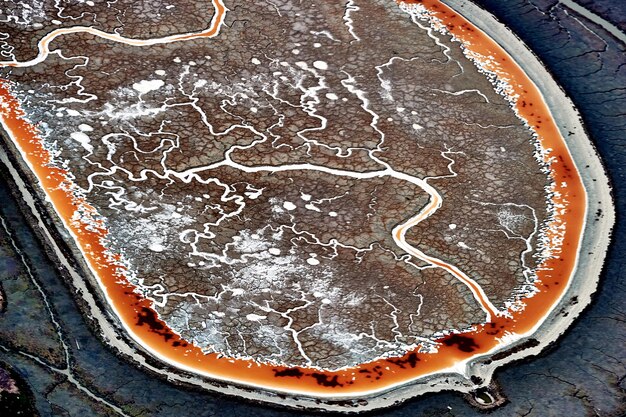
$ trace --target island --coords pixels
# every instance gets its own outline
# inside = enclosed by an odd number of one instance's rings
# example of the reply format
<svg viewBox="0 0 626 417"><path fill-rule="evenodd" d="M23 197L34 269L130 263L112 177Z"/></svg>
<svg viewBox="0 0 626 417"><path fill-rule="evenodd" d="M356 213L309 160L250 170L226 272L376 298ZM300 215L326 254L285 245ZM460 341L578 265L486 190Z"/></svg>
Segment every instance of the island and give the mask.
<svg viewBox="0 0 626 417"><path fill-rule="evenodd" d="M422 393L450 389L469 392L488 385L493 371L504 363L536 353L556 339L592 299L613 223L610 189L604 171L571 103L532 53L503 26L470 2L449 0L312 2L214 1L85 3L64 7L51 3L38 12L15 3L2 46L0 105L4 141L2 159L10 169L59 265L90 318L96 322L103 340L138 366L179 383L292 407L352 411L384 407Z"/></svg>

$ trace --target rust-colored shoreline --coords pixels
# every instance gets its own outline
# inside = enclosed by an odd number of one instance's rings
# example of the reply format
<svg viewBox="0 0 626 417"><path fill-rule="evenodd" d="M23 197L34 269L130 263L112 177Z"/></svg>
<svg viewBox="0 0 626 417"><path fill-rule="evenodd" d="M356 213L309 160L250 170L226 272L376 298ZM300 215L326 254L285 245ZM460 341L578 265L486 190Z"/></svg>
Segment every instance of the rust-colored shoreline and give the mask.
<svg viewBox="0 0 626 417"><path fill-rule="evenodd" d="M7 131L49 198L56 212L72 235L114 311L133 339L154 355L173 366L215 378L274 390L319 396L341 396L378 391L431 374L453 369L456 364L488 353L501 346L499 339L510 333L521 335L531 332L557 304L569 283L575 268L586 211L586 194L579 174L565 143L539 91L532 81L501 47L457 13L437 0L403 2L422 4L453 35L464 44L474 58L484 63L484 57L491 57L483 68L507 80L512 94L520 96L514 107L518 113L534 130L543 149L550 149L550 169L554 184L552 204L560 208L549 226L553 237L562 239L557 257L545 261L537 271L539 292L531 298L526 299L523 311L513 312L511 317L493 317L490 323L478 326L474 331L442 338L438 352L429 354L412 352L401 358L390 358L335 372L325 372L304 368L287 368L203 354L199 347L187 343L174 333L158 318L149 301L139 296L125 277L126 272L116 256L110 255L104 244L107 234L103 224L94 223L98 213L85 200L73 193L73 185L64 171L51 165L51 157L44 147L36 127L28 122L8 81L0 81L0 116ZM82 220L76 215L83 212Z"/></svg>

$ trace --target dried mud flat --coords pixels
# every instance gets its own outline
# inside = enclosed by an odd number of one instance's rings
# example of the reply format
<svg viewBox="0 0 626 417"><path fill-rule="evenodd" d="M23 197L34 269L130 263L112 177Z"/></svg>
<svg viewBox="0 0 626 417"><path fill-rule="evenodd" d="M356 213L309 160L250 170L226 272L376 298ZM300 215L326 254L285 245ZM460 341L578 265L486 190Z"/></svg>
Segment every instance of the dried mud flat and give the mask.
<svg viewBox="0 0 626 417"><path fill-rule="evenodd" d="M388 121L391 126L384 126L379 129L393 131L398 143L391 142L388 147L392 150L389 155L381 152L385 163L400 167L397 172L398 174L388 175L389 179L381 179L381 175L376 174L377 167L365 155L372 156L374 152L379 152L380 138L376 139L376 134L370 142L371 149L367 149L366 141L347 145L347 148L335 153L335 156L346 152L355 158L336 158L333 160L333 152L319 154L310 151L317 145L320 149L335 149L343 145L341 143L319 144L322 139L309 137L305 148L308 146L309 152L299 156L294 149L300 149L302 144L289 145L290 155L273 155L278 158L279 164L261 151L257 155L244 152L233 160L241 167L250 167L242 170L246 175L236 174L228 170L229 167L218 166L205 177L196 177L200 181L209 181L217 178L217 182L242 182L242 175L248 182L240 192L242 194L248 193L254 195L262 189L270 189L277 193L275 195L267 195L267 202L275 205L270 207L267 214L263 214L263 205L249 204L256 215L242 216L243 218L235 219L227 230L227 235L214 233L228 241L237 242L232 237L238 234L244 241L252 236L243 227L252 227L254 234L261 235L264 230L261 225L268 224L268 219L277 213L276 207L283 210L277 214L293 216L303 209L308 210L307 215L298 221L310 229L308 233L293 227L287 233L293 233L287 240L293 244L294 240L300 240L303 245L294 245L294 247L263 247L260 250L272 255L272 248L275 252L291 251L304 245L314 244L318 250L304 250L304 255L298 252L290 252L293 255L288 260L291 265L301 262L302 267L293 273L314 277L317 275L307 272L314 266L318 266L326 260L336 258L340 266L342 262L349 264L338 271L342 272L344 279L354 266L354 260L361 264L364 272L355 271L356 275L352 280L365 279L365 283L356 285L356 290L361 286L367 289L368 279L367 274L373 271L388 271L393 266L394 272L388 276L397 280L381 286L383 293L377 295L378 304L373 297L364 304L358 293L355 299L358 300L356 311L347 315L347 317L356 317L352 325L356 328L350 329L354 334L364 331L372 321L369 317L362 318L364 307L370 306L373 314L379 315L385 308L389 308L388 317L389 323L376 323L381 329L372 329L372 335L377 337L377 343L361 346L360 356L350 356L358 346L350 345L349 348L337 351L336 346L320 347L307 352L298 339L300 349L288 346L284 349L279 348L282 346L275 342L279 352L288 352L286 357L277 356L280 359L273 362L283 366L280 370L274 372L274 378L281 380L283 376L297 376L306 373L295 367L313 366L313 375L322 375L321 377L313 377L322 387L333 388L313 395L325 398L321 402L309 398L299 397L296 391L299 389L290 389L289 384L296 384L299 382L292 381L268 388L292 393L286 401L279 396L263 390L268 387L263 382L258 389L250 391L226 386L218 387L193 375L182 376L176 371L159 369L163 364L148 365L147 360L137 352L147 348L135 345L134 347L117 340L117 332L127 337L119 327L112 327L105 317L90 294L90 288L86 287L78 272L72 272L74 285L82 290L81 292L88 304L91 304L91 314L98 319L108 342L118 347L123 354L130 356L145 366L174 379L229 393L233 393L260 400L281 403L285 405L304 406L309 408L324 408L324 409L371 409L385 406L421 393L451 388L468 391L486 383L496 366L521 356L526 356L538 351L549 342L553 341L567 326L582 308L587 304L596 285L596 280L580 279L582 277L598 277L612 223L611 201L609 196L608 185L599 161L578 120L578 116L571 106L563 106L563 103L569 103L550 77L528 50L503 27L495 24L487 14L466 3L450 4L480 28L488 28L488 35L501 45L503 45L524 70L535 82L546 97L553 116L562 132L567 137L567 144L579 170L588 195L587 216L576 276L571 279L571 284L560 298L559 304L542 323L537 323L538 327L525 334L519 334L517 339L509 338L507 342L484 354L475 354L470 345L469 353L472 353L470 356L454 361L454 366L438 370L432 375L421 375L415 384L411 380L416 378L405 378L397 383L390 383L380 388L341 392L336 387L342 383L333 385L333 377L335 382L339 380L333 376L324 376L323 370L354 366L363 362L373 361L390 353L392 357L387 360L387 365L394 364L398 367L398 373L402 373L401 369L416 367L410 355L399 361L392 356L397 356L416 348L419 342L428 347L432 343L429 340L437 340L448 331L462 330L474 324L484 322L484 314L487 313L489 322L491 316L507 307L512 295L529 290L522 286L527 283L524 268L529 266L524 261L524 255L517 262L509 262L510 271L493 269L493 265L481 261L481 257L466 257L463 250L477 244L481 239L479 231L487 228L480 224L471 224L471 221L455 212L446 213L445 202L437 214L442 216L427 228L428 224L420 222L419 227L424 227L425 230L418 230L415 226L407 231L408 237L404 241L396 240L395 242L389 238L398 226L398 219L405 219L415 214L415 207L427 207L439 193L437 191L429 192L427 181L423 181L423 178L442 179L433 186L448 192L442 192L444 201L458 201L457 207L467 204L461 190L457 190L453 184L449 191L445 187L446 178L455 178L459 174L450 167L457 163L462 168L465 163L468 166L467 171L459 170L460 176L463 172L480 179L480 171L472 171L472 158L463 161L460 156L453 160L452 156L469 151L443 148L421 156L428 162L427 166L421 167L412 160L402 160L402 155L392 154L399 149L411 153L411 148L402 149L402 128L393 126L393 118L383 119L378 114L369 113L369 117ZM510 200L517 197L522 186L511 186L515 181L520 181L520 184L530 184L530 191L520 198L529 198L529 201L515 201L509 205L514 207L529 207L529 210L540 215L536 217L534 225L517 224L519 230L515 230L526 239L521 239L524 242L521 248L505 241L491 246L481 247L482 252L492 251L487 253L492 254L497 260L507 260L507 251L502 251L502 248L510 245L509 257L516 252L518 257L530 240L535 251L538 245L537 225L545 222L548 216L543 193L546 179L541 177L541 168L538 164L534 171L516 171L510 170L505 173L510 176L503 178L510 183L506 189L489 190L486 183L477 187L485 192L499 192ZM261 298L253 301L256 306L266 306L266 309L261 308L261 311L243 310L243 315L249 322L257 322L275 312L277 322L274 326L296 332L293 317L285 316L285 313L298 311L304 313L299 316L301 322L299 330L315 327L316 319L319 319L317 327L325 323L319 312L323 306L340 306L339 300L354 295L350 293L335 294L338 297L337 301L329 298L329 295L324 293L325 289L318 284L310 288L299 288L294 293L285 295L285 299L279 307L271 307L267 302L268 299ZM419 254L434 254L439 257L434 259L445 259L449 262L460 265L462 270L472 270L470 276L480 277L470 281L483 290L479 292L452 271L446 272L445 268L431 269L428 265L429 258L422 258L420 263L412 259L415 264L408 266L423 272L424 277L422 280L424 284L419 294L424 305L424 316L427 312L429 317L417 326L414 322L415 308L412 309L410 302L417 298L415 293L417 290L411 277L406 277L407 253L419 259ZM155 287L161 278L156 275L153 282L140 282L147 289L159 290L147 295L150 299L160 301L163 305L163 309L157 312L178 334L183 334L183 338L200 345L204 341L189 327L186 334L175 324L176 312L186 309L180 307L186 297L180 297L183 300L168 306L166 302L170 297L157 298L164 293L163 288ZM160 253L165 250L163 242L145 242L141 247L135 248L138 252L132 254L129 259L147 259L146 249L151 250L155 262L139 263L137 267L141 273L139 277L144 280L150 278L151 266L158 271L165 267L167 259L161 260L154 253ZM461 230L467 229L475 234L476 243L469 241L471 235L455 245L446 244L445 235L442 235L442 243L439 246L435 239L429 239L429 242L422 242L420 237L441 229L455 230L458 227ZM373 199L391 219L376 219L380 214L377 211L371 214L377 221L371 222L377 228L368 233L355 233L364 229L365 226L358 223L358 215L350 213L351 208L363 212L371 206ZM226 347L214 351L232 356L265 361L276 352L264 351L268 346L262 344L253 352L237 350L225 351L231 347L227 340ZM508 109L506 102L496 94L483 79L483 86L487 88L478 94L479 101L485 100L487 103L502 102L501 108ZM337 83L359 98L365 94L349 72L344 73L345 79ZM216 161L173 159L178 170L190 169L210 165ZM214 239L212 248L202 251L202 254L210 254L201 258L205 260L220 259L219 256L210 256L221 251L225 258L227 243ZM179 296L183 292L206 296L217 292L206 284L170 292ZM529 150L520 153L520 158L529 158L526 162L535 160L532 154L532 142L529 139L528 133L519 133L519 147L526 143ZM173 184L171 198L173 199L171 205L175 207L175 201L185 201L184 176L181 185ZM230 282L226 293L233 300L241 291L252 292L253 289L241 288L247 282L250 283L250 278L242 284ZM411 293L413 298L403 300L397 294L392 294L393 300L398 299L398 306L389 302L385 297L384 291L394 287L401 294ZM88 152L91 145L84 137L94 129L91 125L84 129L79 129L83 136L74 134L74 137ZM255 174L259 172L257 168L261 163L272 166L277 175L267 178ZM336 186L339 192L331 196L316 197L312 203L308 203L314 193ZM350 184L350 181L336 183L336 180L325 178L325 174L363 180L360 185ZM503 121L515 123L515 118L492 109L492 116L500 123ZM445 92L446 86L442 86L442 96L453 95L461 106L466 105L471 113L472 100L469 103L463 102L462 95L449 94L455 90ZM351 197L333 207L333 212L324 206L326 200L332 201L344 195ZM244 151L254 148L245 146L245 137L238 139L236 134L232 139L236 141L229 146L238 146L238 150ZM274 168L281 163L301 171L284 177L281 172L287 171ZM507 210L508 218L528 219L528 213ZM331 288L341 288L347 284L354 287L354 282L337 281L326 282ZM305 164L327 167L311 177L308 171L316 170L304 169ZM153 84L141 84L140 80L135 89L143 94L150 92ZM317 230L317 235L310 232L312 224L325 223L331 230ZM499 219L502 212L485 210L482 214L484 218ZM90 269L81 260L80 251L73 249L74 255L69 257L83 263L81 270L84 272ZM326 61L314 61L313 66L307 69L314 71L327 71L318 67L326 67ZM250 334L250 339L242 338L244 348L259 338L250 330L245 333ZM494 164L488 166L474 165L473 170L479 170L482 167L486 173L490 169L504 171ZM195 217L204 214L201 206L195 209L192 202L189 205L191 214ZM131 173L129 177L132 178L133 172L133 160L121 159L116 162L129 164L126 167ZM400 195L411 202L411 207L407 207L392 199ZM167 277L188 276L189 271L179 271L175 269ZM418 123L419 118L415 118L415 123L408 124L411 129L420 130L425 128ZM393 189L397 194L381 193L380 195L376 194L378 188ZM463 352L463 344L453 337L446 340L457 340L458 343L451 343L454 348ZM58 227L64 238L72 247L72 240L62 227ZM306 125L306 121L299 125L296 123L299 129L305 129L313 132L316 128ZM135 229L130 231L132 237L141 239L141 229ZM490 278L489 273L493 273L495 277L504 275L509 281L500 281ZM13 159L21 168L26 176L30 175L19 159ZM127 201L124 203L135 205L131 207L141 207L144 201ZM363 101L361 106L356 107L355 112L364 110L368 113L367 104ZM299 184L297 191L293 187L280 188L283 185L292 182ZM77 170L87 172L94 167L78 165ZM240 277L246 273L235 267L233 276ZM325 209L328 217L324 218L316 218L317 213ZM216 305L205 305L203 309L218 312ZM404 325L410 332L397 334L395 331ZM258 290L265 288L272 290L272 283L260 284ZM155 163L155 158L144 160L140 166ZM39 190L36 190L34 199L40 202L43 201ZM595 218L598 208L605 210L602 218ZM308 346L313 346L320 341L311 336ZM159 179L155 178L150 188L164 187L158 184ZM177 285L181 282L166 282L166 289ZM191 155L203 155L209 158L216 155L209 152ZM202 223L221 223L209 217ZM98 206L100 212L106 211L106 204L102 203ZM428 283L438 280L439 284L428 289ZM251 324L246 322L231 325L234 328ZM434 277L428 277L434 271L445 269L439 276L435 272ZM469 205L465 213L470 214L476 208ZM260 260L274 259L266 255L259 255ZM57 254L61 260L71 254L63 255L61 250ZM190 261L187 267L193 269L198 264ZM315 307L317 309L313 313L302 307ZM340 228L355 221L357 224L352 227ZM331 318L337 316L338 312L332 312L326 317ZM411 253L411 248L422 248L419 252ZM427 153L430 147L419 146L414 151L425 148ZM407 251L400 243L409 242ZM252 276L259 276L259 269L252 272ZM161 359L168 363L168 356L161 355ZM368 199L360 198L372 190ZM230 245L239 250L245 245ZM444 289L452 293L440 296ZM110 185L102 183L103 188L114 188ZM95 277L92 277L92 285L99 282ZM90 177L81 178L77 176L75 179L78 182ZM284 229L270 229L274 234ZM223 285L219 280L213 283L214 286ZM406 313L404 320L400 317L400 311ZM150 317L145 317L145 324L150 324ZM303 208L297 207L296 203L301 200ZM67 152L75 152L76 148L67 148ZM495 262L495 267L508 265ZM493 203L477 205L485 208ZM19 72L10 75L19 79ZM213 231L204 229L204 233L208 235ZM428 54L433 52L427 49L421 53ZM303 292L308 291L311 297L307 298ZM272 301L279 292L270 295ZM232 121L224 121L226 128ZM98 196L90 201L98 203ZM71 264L66 264L69 270L73 271ZM363 186L365 191L358 191L359 186ZM28 181L34 183L37 181L32 177ZM154 350L151 352L154 356L160 356ZM285 133L278 136L282 138L288 137ZM244 258L241 250L237 257ZM234 304L235 308L242 309L242 306ZM12 149L13 156L20 155ZM259 138L251 138L253 144ZM333 221L334 218L340 217L339 222ZM109 232L115 229L109 224ZM123 236L123 229L120 227L120 236ZM462 300L462 304L450 300ZM26 191L28 187L24 184L21 186ZM328 101L337 100L327 96ZM534 187L531 178L536 178ZM236 223L237 220L245 223L242 225ZM210 341L211 346L215 346L215 341ZM370 125L374 131L378 126ZM252 385L250 381L244 381L245 384ZM192 171L194 175L202 170ZM211 190L205 192L211 197ZM215 321L215 315L208 318ZM305 54L304 50L295 55ZM533 192L541 191L533 197ZM196 314L190 315L192 318L197 318ZM60 64L60 69L63 69L63 61ZM406 178L415 178L413 182ZM316 208L307 208L308 204ZM260 221L260 226L253 222ZM445 275L452 275L453 280ZM444 307L437 311L437 306ZM413 189L405 183L412 184ZM320 354L316 357L312 357L313 354ZM281 322L281 318L289 323ZM378 282L379 276L373 281ZM389 335L384 334L385 328ZM307 70L300 65L301 70ZM233 116L233 111L227 113ZM162 139L160 143L162 145L165 143ZM251 237L256 240L263 240L258 238ZM139 223L146 227L146 223ZM337 277L336 273L330 277ZM120 218L123 223L126 219ZM409 286L403 289L402 285ZM315 296L316 292L322 295ZM494 300L487 303L485 300ZM193 368L188 368L189 371L193 371ZM27 72L22 77L27 77ZM345 137L345 132L340 132ZM301 162L304 157L306 162ZM306 188L309 183L311 188ZM436 97L432 99L436 103ZM380 105L384 109L384 103ZM439 163L436 158L439 155ZM108 216L111 220L114 216ZM325 339L325 343L331 342Z"/></svg>

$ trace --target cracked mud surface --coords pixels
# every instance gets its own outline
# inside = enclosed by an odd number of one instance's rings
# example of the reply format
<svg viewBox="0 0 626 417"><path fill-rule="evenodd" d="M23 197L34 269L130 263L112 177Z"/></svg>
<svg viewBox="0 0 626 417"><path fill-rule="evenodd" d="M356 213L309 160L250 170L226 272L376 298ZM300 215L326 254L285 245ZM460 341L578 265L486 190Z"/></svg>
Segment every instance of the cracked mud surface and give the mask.
<svg viewBox="0 0 626 417"><path fill-rule="evenodd" d="M506 407L493 414L499 416L520 415L539 416L563 414L565 409L572 416L585 415L617 416L622 414L624 394L624 363L623 350L624 332L623 301L624 287L619 280L621 244L618 239L598 300L577 325L550 354L532 363L516 366L501 373L500 378L511 401ZM96 356L109 365L110 372L106 376L96 370L103 364L97 364L84 352L70 346L77 356L77 367L85 384L123 407L130 415L187 415L185 402L197 404L203 415L293 415L289 412L251 406L230 400L186 392L146 377L115 358L106 350ZM599 139L600 151L613 157L606 160L615 180L622 181L623 154L613 145L623 130L619 125L619 107L606 107L598 104L622 100L618 82L624 78L619 70L619 58L614 55L620 46L614 44L606 51L580 56L579 51L570 54L567 49L544 52L538 39L533 46L554 69L584 111L593 134ZM438 394L380 414L392 416L414 415L451 416L468 416L477 414L451 394ZM85 407L96 407L91 415L118 415L108 409L102 408L90 397L77 393L72 404L67 404L66 394L49 395L46 389L46 396L36 395L38 406L44 415L84 415ZM581 51L596 40L586 34L585 30L563 14L555 13L548 18L528 7L523 21L516 15L514 20L529 25L542 20L547 28L554 28L557 23L568 26L568 30L554 29L566 37L574 36L570 43ZM29 373L29 382L39 388L46 368L32 359L18 353L20 347L0 352L4 359L19 365L21 371ZM559 65L563 53L578 63L567 70L576 71L582 67L593 68L598 57L602 63L600 69L582 79L577 73L572 76ZM81 323L79 315L69 308L61 310L65 318L75 317L62 325L82 332L81 345L93 338ZM62 392L68 388L59 383L48 385L50 392ZM68 303L69 297L61 287L55 290L57 302L64 297ZM90 342L91 353L102 349L95 339ZM623 207L622 188L617 186L618 202ZM540 34L532 33L527 38L540 38ZM27 252L31 257L37 250L30 248ZM7 259L19 259L7 252ZM624 230L620 228L616 232L620 237ZM47 276L51 281L54 274L50 271ZM12 296L15 301L21 290ZM154 399L154 391L160 394Z"/></svg>
<svg viewBox="0 0 626 417"><path fill-rule="evenodd" d="M40 124L47 148L55 152L55 163L68 171L84 197L106 221L111 251L122 254L141 293L153 301L156 312L176 332L208 352L280 364L335 369L404 353L447 331L466 329L485 320L481 302L502 311L532 283L539 249L540 226L547 218L547 174L537 159L533 137L505 100L447 36L435 33L389 0L354 6L353 3L229 2L224 27L217 38L135 47L82 33L54 37L45 61L31 66L3 69L32 122ZM124 37L146 38L178 34L183 23L189 32L200 31L194 14L175 6L159 26L166 32L153 34L132 22L136 17L130 8L119 20L119 9L131 5L117 4L100 10L96 5L84 12L43 10L41 32L49 30L49 14L80 16L54 25L91 24L105 32L115 28ZM424 184L434 187L444 200L443 208L407 231L406 243L465 272L485 292L484 301L452 275L408 254L393 241L392 229L421 211L430 198ZM12 19L5 47L17 61L34 58L23 39L21 21ZM168 23L169 16L178 16L175 24ZM378 16L373 28L369 16Z"/></svg>

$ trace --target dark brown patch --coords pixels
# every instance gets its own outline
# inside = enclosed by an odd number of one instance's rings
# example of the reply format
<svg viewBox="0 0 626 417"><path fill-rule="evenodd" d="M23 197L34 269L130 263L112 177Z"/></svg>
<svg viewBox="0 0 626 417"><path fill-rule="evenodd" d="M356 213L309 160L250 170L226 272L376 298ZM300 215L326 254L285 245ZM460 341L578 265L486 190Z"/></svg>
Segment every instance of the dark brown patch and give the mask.
<svg viewBox="0 0 626 417"><path fill-rule="evenodd" d="M332 378L327 375L319 373L313 373L309 375L316 379L317 383L322 386L329 387L341 387L344 385L338 381L338 376L336 375L335 374Z"/></svg>
<svg viewBox="0 0 626 417"><path fill-rule="evenodd" d="M447 346L452 346L456 345L459 350L463 352L472 352L476 350L479 346L473 338L457 334L448 336L443 342Z"/></svg>
<svg viewBox="0 0 626 417"><path fill-rule="evenodd" d="M300 369L296 368L289 368L281 370L275 369L273 369L276 378L277 377L293 377L300 378L305 375L304 374Z"/></svg>

